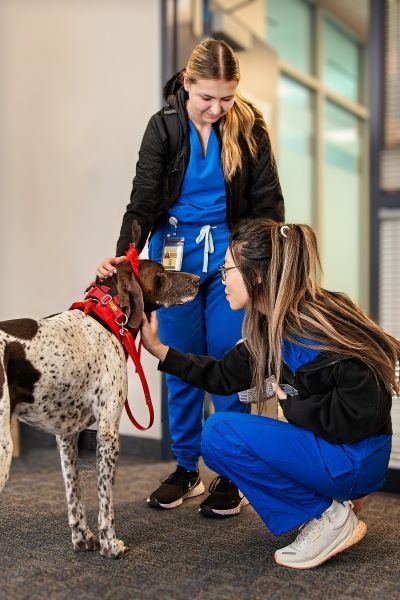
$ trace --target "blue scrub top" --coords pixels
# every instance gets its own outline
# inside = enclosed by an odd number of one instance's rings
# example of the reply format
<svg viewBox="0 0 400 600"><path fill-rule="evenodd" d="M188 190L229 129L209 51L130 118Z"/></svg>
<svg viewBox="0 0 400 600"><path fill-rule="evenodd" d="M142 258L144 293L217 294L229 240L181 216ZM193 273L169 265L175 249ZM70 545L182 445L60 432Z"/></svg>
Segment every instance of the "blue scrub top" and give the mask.
<svg viewBox="0 0 400 600"><path fill-rule="evenodd" d="M182 224L194 223L199 225L225 222L226 214L226 197L225 182L221 164L219 140L213 128L211 128L205 155L204 157L199 135L193 123L189 119L190 141L190 157L183 181L180 195L174 204L170 212Z"/></svg>
<svg viewBox="0 0 400 600"><path fill-rule="evenodd" d="M286 339L283 339L281 344L282 358L285 363L293 373L300 367L314 360L320 353L318 350L301 346L294 343ZM312 343L311 340L307 340L304 338L299 338L300 341L304 343Z"/></svg>

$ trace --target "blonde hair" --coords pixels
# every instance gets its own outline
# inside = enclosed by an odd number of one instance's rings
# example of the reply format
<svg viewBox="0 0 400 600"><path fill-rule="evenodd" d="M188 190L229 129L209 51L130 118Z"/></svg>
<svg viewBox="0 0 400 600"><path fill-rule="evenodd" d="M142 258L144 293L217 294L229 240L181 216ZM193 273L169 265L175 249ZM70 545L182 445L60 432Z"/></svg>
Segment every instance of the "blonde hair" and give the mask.
<svg viewBox="0 0 400 600"><path fill-rule="evenodd" d="M263 131L268 135L267 126L261 112L237 90L232 108L221 119L219 126L222 142L221 160L225 179L230 182L236 172L243 167L243 142L251 158L256 160L258 152L258 144L254 134L254 126L256 122ZM226 42L209 38L198 44L194 49L182 74L191 83L195 83L201 79L210 79L240 82L240 73L238 60L233 50Z"/></svg>
<svg viewBox="0 0 400 600"><path fill-rule="evenodd" d="M387 333L345 295L323 289L319 284L320 261L316 237L312 229L307 225L289 224L282 230L283 223L277 223L269 219L259 218L243 224L232 233L230 246L235 262L240 268L249 296L249 301L244 320L244 332L249 350L254 359L253 376L259 398L261 399L266 373L274 373L279 381L282 367L281 343L284 338L301 346L334 353L346 358L356 359L365 364L389 392L399 394L400 387L395 375L395 366L400 356L400 342Z"/></svg>

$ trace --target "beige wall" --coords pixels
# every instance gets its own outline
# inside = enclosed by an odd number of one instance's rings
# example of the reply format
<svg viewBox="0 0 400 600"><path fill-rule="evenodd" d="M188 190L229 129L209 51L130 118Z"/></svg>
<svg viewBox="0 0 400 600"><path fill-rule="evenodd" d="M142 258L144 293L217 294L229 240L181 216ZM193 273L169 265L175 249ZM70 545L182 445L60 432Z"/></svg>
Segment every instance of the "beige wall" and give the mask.
<svg viewBox="0 0 400 600"><path fill-rule="evenodd" d="M128 200L139 144L148 118L159 108L161 94L160 77L160 0L1 0L0 7L0 225L1 276L0 320L23 316L37 317L61 311L82 296L82 291L92 279L95 267L104 256L113 254L125 205ZM148 437L160 437L160 378L151 359L146 357L145 367L156 403L157 422ZM133 376L130 394L136 415L141 416L142 393L137 386L137 377ZM124 417L120 431L136 434Z"/></svg>

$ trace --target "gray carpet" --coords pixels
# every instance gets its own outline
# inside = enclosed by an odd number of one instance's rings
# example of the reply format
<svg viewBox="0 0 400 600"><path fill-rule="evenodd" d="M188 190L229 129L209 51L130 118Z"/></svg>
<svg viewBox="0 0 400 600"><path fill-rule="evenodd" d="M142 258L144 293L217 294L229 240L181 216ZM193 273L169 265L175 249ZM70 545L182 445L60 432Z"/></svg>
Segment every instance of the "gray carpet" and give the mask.
<svg viewBox="0 0 400 600"><path fill-rule="evenodd" d="M103 558L97 553L73 553L67 521L62 478L56 449L34 450L13 462L11 476L0 498L0 600L150 599L203 600L278 599L339 599L364 600L380 598L387 600L400 599L400 496L376 493L362 513L369 526L369 533L362 542L318 568L310 571L294 571L277 566L272 559L274 550L292 540L293 534L275 538L264 526L251 507L245 507L240 516L221 521L202 518L197 512L198 499L188 500L177 510L161 511L147 508L145 497L174 466L170 463L143 462L131 457L120 459L115 490L117 533L130 548L130 552L118 561ZM93 456L80 459L83 487L91 525L95 528L97 507ZM204 480L208 483L213 475L203 467Z"/></svg>

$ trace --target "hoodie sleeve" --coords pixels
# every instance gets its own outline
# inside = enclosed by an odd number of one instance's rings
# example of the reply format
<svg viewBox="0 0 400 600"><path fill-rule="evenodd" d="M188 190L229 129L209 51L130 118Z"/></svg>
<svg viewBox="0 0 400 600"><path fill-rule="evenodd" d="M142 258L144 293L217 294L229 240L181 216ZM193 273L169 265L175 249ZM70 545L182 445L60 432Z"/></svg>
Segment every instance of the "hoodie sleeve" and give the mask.
<svg viewBox="0 0 400 600"><path fill-rule="evenodd" d="M219 360L210 357L182 353L170 347L164 361L159 363L159 370L176 376L194 386L213 394L226 395L245 390L251 387L252 374L251 373L250 356L245 344L241 342L235 346Z"/></svg>
<svg viewBox="0 0 400 600"><path fill-rule="evenodd" d="M139 252L143 249L150 231L158 216L163 197L163 188L166 171L167 153L167 136L162 126L160 115L156 113L150 120L144 134L139 152L139 159L136 166L136 175L133 181L131 196L124 215L116 251L117 256L124 254L132 240L132 221L137 220L141 227L141 236L138 246Z"/></svg>
<svg viewBox="0 0 400 600"><path fill-rule="evenodd" d="M261 130L258 135L258 139L259 151L257 159L252 166L250 194L249 198L252 209L252 215L255 217L267 217L279 221L284 221L285 217L284 205L284 201L278 175L278 172L269 137L265 131Z"/></svg>

